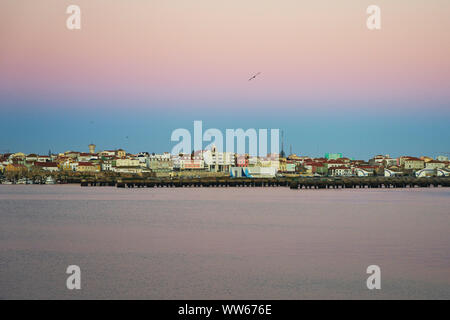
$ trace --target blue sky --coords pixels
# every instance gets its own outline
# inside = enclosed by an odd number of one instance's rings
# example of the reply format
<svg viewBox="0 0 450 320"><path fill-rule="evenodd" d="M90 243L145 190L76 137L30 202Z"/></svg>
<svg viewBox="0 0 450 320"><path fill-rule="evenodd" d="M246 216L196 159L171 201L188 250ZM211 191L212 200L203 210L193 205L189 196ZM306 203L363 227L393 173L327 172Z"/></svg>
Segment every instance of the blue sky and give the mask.
<svg viewBox="0 0 450 320"><path fill-rule="evenodd" d="M2 132L0 139L0 152L47 153L50 148L52 152L63 152L69 150L87 151L88 143L96 143L98 150L107 149L123 148L132 153L143 151L156 152L170 151L176 143L170 141L171 132L178 128L185 128L193 132L193 120L203 120L203 131L209 128L220 128L225 135L225 129L250 128L277 128L284 131L285 139L285 151L288 152L291 144L293 152L299 155L322 156L327 152L341 152L346 156L357 159L367 159L376 154L388 154L392 156L409 155L427 155L435 157L440 154L450 151L450 112L442 112L442 106L436 109L414 108L389 113L389 108L366 107L359 112L336 108L325 113L322 108L317 111L313 108L296 110L280 107L258 109L247 105L240 110L236 107L230 110L219 103L210 107L212 112L206 112L207 106L169 106L159 105L159 108L146 108L139 105L131 105L126 109L121 102L106 101L94 103L66 102L20 102L13 100L2 104L3 113ZM58 108L59 104L64 104L64 108Z"/></svg>

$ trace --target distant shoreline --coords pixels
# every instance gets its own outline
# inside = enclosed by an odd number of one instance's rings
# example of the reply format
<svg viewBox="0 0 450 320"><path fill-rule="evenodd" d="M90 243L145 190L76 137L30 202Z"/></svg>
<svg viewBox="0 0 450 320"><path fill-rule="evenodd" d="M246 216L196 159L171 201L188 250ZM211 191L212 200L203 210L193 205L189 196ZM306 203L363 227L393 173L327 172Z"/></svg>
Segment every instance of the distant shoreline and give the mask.
<svg viewBox="0 0 450 320"><path fill-rule="evenodd" d="M18 183L7 182L2 185L33 185L37 184L52 185L79 185L82 187L95 186L99 187L106 186L121 188L149 188L160 187L172 188L195 187L288 187L292 189L336 189L343 188L350 189L373 188L403 188L426 187L450 187L450 177L425 177L421 178L413 177L384 177L380 176L368 177L287 177L265 178L243 178L221 177L185 178L166 178L144 177L74 177L63 180L47 180L40 183L31 183L23 180Z"/></svg>

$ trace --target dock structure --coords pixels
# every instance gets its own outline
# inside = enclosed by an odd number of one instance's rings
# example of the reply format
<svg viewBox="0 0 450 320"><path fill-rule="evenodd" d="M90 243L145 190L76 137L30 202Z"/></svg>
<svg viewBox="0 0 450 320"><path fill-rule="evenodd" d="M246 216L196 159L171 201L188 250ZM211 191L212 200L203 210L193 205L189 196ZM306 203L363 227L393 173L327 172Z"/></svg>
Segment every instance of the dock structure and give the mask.
<svg viewBox="0 0 450 320"><path fill-rule="evenodd" d="M450 187L450 177L421 178L411 177L354 177L338 178L328 177L319 179L311 178L302 178L291 181L290 186L291 189L327 189L350 188L403 188L426 187Z"/></svg>
<svg viewBox="0 0 450 320"><path fill-rule="evenodd" d="M118 188L175 188L224 187L288 187L291 189L331 189L356 188L403 188L426 187L450 187L450 177L437 177L427 178L405 177L334 177L313 178L311 177L281 178L260 178L256 179L244 178L213 178L209 177L201 178L180 179L160 178L125 178L115 177L104 178L86 177L79 180L80 186L114 186Z"/></svg>

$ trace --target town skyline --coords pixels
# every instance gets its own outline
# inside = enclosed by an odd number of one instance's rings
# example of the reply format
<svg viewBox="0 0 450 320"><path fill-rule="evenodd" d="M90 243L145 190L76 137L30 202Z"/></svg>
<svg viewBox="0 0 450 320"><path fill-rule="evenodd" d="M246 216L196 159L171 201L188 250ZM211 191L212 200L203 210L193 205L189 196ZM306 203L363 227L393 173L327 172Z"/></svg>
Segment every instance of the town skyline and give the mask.
<svg viewBox="0 0 450 320"><path fill-rule="evenodd" d="M376 155L388 155L397 158L403 156L409 156L414 155L414 157L418 157L425 156L435 158L442 156L450 156L450 151L437 151L433 153L417 152L404 153L378 152L373 153L367 157L356 157L334 149L330 150L318 151L317 153L297 152L289 145L282 150L280 148L280 153L283 151L286 157L291 154L305 156L313 158L324 158L326 153L333 154L343 154L350 159L355 160L367 160ZM89 153L86 147L79 148L75 147L73 148L66 148L62 150L56 150L49 147L46 152L44 148L40 151L19 150L13 149L11 150L6 148L0 149L0 155L5 154L23 153L26 155L33 154L46 156L50 154L54 155L63 154L69 152ZM111 150L124 150L127 154L136 155L141 153L156 154L168 153L172 154L169 149L161 151L157 150L153 151L136 148L132 150L127 149L126 147L117 145L118 146L100 146L102 151ZM195 152L210 150L210 148L202 148L204 149L197 150L191 149ZM186 154L190 154L190 152L182 152ZM232 152L235 154L240 154L236 152ZM266 153L271 155L271 152ZM243 154L249 154L247 152Z"/></svg>
<svg viewBox="0 0 450 320"><path fill-rule="evenodd" d="M327 153L322 157L311 157L306 155L286 154L283 149L279 153L268 153L264 155L255 155L225 151L219 151L215 145L211 145L210 149L173 154L166 152L161 154L145 152L132 154L123 149L96 150L97 145L90 143L88 147L88 152L69 150L62 153L53 154L50 150L48 155L17 153L0 154L0 173L14 182L20 178L41 176L55 173L64 174L92 175L101 174L122 176L122 174L129 175L163 177L185 175L192 177L203 175L214 175L236 177L256 178L288 176L293 177L315 177L324 176L345 177L356 176L360 177L379 176L391 177L400 176L433 177L450 176L450 165L449 156L441 155L435 158L424 156L419 157L404 155L396 158L389 155L375 155L369 159L357 159L349 158L341 153Z"/></svg>

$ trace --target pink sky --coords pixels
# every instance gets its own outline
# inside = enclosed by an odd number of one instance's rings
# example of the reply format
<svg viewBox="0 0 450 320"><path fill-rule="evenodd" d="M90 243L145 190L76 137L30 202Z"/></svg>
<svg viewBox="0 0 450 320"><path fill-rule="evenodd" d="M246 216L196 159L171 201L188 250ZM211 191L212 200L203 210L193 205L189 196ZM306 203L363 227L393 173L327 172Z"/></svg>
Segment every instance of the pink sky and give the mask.
<svg viewBox="0 0 450 320"><path fill-rule="evenodd" d="M208 101L265 101L328 100L409 99L448 101L450 94L450 2L446 0L370 0L321 0L313 1L283 0L229 0L225 1L205 0L112 1L104 0L44 0L38 1L2 0L0 15L0 82L4 92L11 95L28 96L101 98L107 96L125 100L129 98ZM71 4L80 5L82 13L82 29L78 31L67 31L65 8ZM366 27L366 7L371 4L380 5L382 14L382 30L370 32ZM259 78L250 83L246 80L255 72L263 72Z"/></svg>

